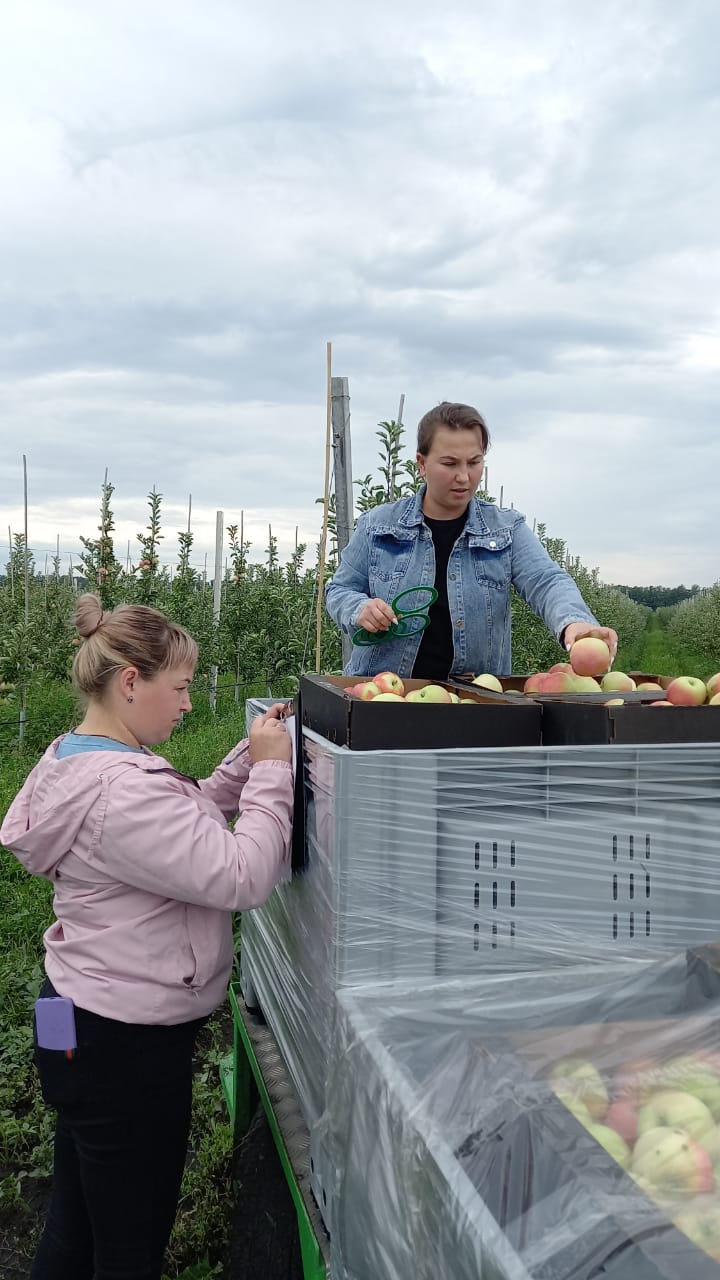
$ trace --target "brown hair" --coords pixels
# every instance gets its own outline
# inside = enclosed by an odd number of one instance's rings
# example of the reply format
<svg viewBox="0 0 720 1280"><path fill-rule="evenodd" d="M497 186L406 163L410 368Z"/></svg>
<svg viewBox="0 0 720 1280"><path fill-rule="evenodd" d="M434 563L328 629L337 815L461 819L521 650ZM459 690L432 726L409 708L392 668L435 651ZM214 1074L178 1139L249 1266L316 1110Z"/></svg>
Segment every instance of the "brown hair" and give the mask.
<svg viewBox="0 0 720 1280"><path fill-rule="evenodd" d="M123 605L104 613L99 596L85 593L77 601L73 621L80 638L80 648L73 661L72 676L76 690L86 698L102 698L113 676L125 667L135 667L144 679L151 679L163 671L185 665L196 665L198 653L196 642L186 630L170 620L158 610L140 605Z"/></svg>
<svg viewBox="0 0 720 1280"><path fill-rule="evenodd" d="M483 452L486 453L490 446L490 437L486 422L478 410L469 405L443 401L424 415L418 424L417 441L417 452L426 457L430 451L435 433L438 427L445 426L455 430L472 430L479 431L481 436Z"/></svg>

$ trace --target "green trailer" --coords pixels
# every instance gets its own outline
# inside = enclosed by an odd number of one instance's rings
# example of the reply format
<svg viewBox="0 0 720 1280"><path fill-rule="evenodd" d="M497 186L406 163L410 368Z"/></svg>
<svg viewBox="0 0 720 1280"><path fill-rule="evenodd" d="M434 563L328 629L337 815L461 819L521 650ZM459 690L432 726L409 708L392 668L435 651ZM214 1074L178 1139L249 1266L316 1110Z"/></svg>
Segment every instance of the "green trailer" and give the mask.
<svg viewBox="0 0 720 1280"><path fill-rule="evenodd" d="M310 1188L309 1133L301 1112L296 1092L272 1032L262 1017L249 1012L245 1005L239 982L232 982L228 993L233 1015L233 1052L224 1059L220 1068L221 1080L232 1124L236 1146L248 1132L259 1101L262 1105L288 1186L296 1214L304 1280L326 1280L329 1273L329 1239Z"/></svg>

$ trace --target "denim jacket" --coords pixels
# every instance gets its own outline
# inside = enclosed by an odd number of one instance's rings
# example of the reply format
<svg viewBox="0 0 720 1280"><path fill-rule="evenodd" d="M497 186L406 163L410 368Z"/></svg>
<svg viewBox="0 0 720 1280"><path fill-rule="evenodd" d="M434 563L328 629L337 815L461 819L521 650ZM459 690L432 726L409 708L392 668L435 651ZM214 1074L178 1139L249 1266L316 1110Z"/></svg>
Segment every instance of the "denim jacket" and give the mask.
<svg viewBox="0 0 720 1280"><path fill-rule="evenodd" d="M474 498L471 502L466 524L454 547L448 563L447 584L453 631L454 657L450 674L489 672L500 675L511 673L511 584L559 641L567 624L581 621L598 626L571 577L549 556L520 513ZM359 613L369 598L380 598L389 603L404 589L435 584L435 557L433 540L422 514L423 487L416 495L371 509L360 518L325 594L328 612L346 634L355 631ZM410 677L421 643L421 632L367 647L354 646L345 674L372 675L386 669ZM422 602L410 596L399 607L406 609Z"/></svg>

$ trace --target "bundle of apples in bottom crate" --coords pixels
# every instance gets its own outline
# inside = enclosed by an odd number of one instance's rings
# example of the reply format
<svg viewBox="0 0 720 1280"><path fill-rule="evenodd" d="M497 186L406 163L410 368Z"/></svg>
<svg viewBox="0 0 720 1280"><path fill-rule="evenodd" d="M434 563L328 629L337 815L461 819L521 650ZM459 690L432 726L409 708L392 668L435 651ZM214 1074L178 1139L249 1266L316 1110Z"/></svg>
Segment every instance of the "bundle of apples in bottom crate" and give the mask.
<svg viewBox="0 0 720 1280"><path fill-rule="evenodd" d="M653 1256L663 1275L669 1259L683 1265L682 1276L720 1277L720 1211L720 948L708 947L688 953L683 974L674 960L654 969L655 994L648 984L645 1016L635 997L644 984L629 973L618 1005L613 997L605 1007L603 1021L576 1026L518 1032L511 1036L519 1060L547 1094L552 1126L568 1141L554 1152L565 1167L557 1183L566 1183L571 1170L583 1181L590 1169L596 1171L598 1204L613 1205L613 1215L628 1228L628 1237L644 1241L643 1269ZM670 1009L671 1016L652 1016ZM622 1018L623 1003L630 1016Z"/></svg>

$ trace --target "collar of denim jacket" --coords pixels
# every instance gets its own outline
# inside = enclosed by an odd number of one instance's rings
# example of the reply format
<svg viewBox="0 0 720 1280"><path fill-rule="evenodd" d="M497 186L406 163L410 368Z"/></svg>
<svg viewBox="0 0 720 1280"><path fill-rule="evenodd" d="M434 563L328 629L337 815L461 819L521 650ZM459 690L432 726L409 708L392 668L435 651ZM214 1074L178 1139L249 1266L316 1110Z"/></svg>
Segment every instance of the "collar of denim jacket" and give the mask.
<svg viewBox="0 0 720 1280"><path fill-rule="evenodd" d="M493 526L489 525L483 514L484 509L489 508L494 514L498 509L492 504L483 503L479 498L473 497L470 502L467 520L465 526L465 532L472 534L483 534L490 533L500 522L493 520ZM422 503L426 490L426 484L420 490L409 498L401 511L397 522L399 526L411 528L421 525L423 521Z"/></svg>

